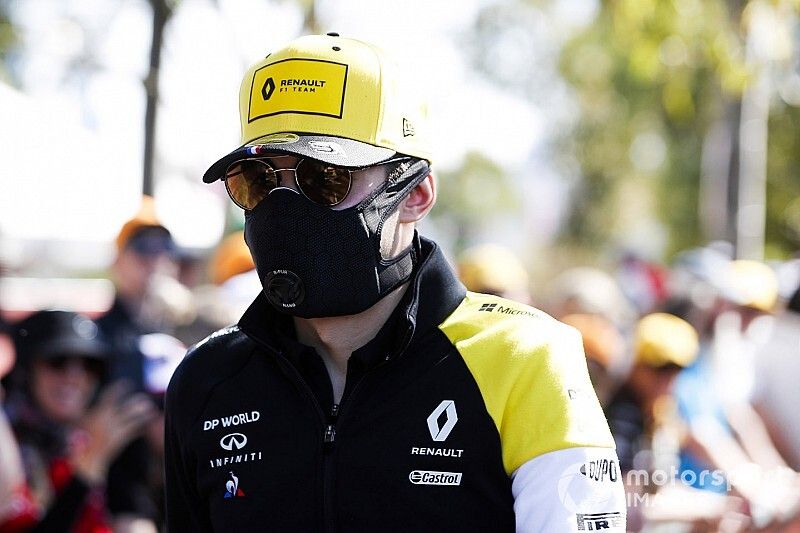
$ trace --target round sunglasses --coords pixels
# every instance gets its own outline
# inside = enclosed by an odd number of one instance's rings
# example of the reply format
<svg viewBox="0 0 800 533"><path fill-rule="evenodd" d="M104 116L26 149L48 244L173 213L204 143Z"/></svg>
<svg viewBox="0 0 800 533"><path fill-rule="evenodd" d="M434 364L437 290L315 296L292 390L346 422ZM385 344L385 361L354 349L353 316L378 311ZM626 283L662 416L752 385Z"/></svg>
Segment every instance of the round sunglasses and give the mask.
<svg viewBox="0 0 800 533"><path fill-rule="evenodd" d="M278 172L293 172L297 189L309 200L321 206L328 207L336 206L346 198L352 187L353 173L372 167L348 168L307 158L301 158L293 168L276 168L266 159L240 159L227 167L224 178L227 192L235 204L246 210L252 210L273 190L279 186ZM380 166L405 160L409 157L399 157L373 165ZM285 156L274 156L268 159L278 159Z"/></svg>

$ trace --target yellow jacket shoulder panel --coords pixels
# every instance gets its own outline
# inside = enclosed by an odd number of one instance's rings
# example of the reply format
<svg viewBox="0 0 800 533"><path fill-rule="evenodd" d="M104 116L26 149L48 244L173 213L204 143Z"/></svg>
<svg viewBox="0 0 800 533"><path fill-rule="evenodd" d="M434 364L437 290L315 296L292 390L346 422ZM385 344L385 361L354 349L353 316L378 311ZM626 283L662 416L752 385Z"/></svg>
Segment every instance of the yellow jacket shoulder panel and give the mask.
<svg viewBox="0 0 800 533"><path fill-rule="evenodd" d="M470 292L461 304L439 327L461 354L478 385L489 413L496 425L501 438L505 470L510 474L527 461L542 454L561 449L582 446L614 447L614 442L589 378L580 335L575 329L557 321L545 313L534 308L497 297Z"/></svg>

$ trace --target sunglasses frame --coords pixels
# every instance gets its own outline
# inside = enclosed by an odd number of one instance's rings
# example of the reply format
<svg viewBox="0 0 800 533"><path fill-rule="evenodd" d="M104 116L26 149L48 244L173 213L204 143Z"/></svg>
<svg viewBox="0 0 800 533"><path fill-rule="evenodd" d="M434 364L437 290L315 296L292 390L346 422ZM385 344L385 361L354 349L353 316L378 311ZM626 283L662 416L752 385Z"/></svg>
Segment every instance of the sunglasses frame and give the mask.
<svg viewBox="0 0 800 533"><path fill-rule="evenodd" d="M230 169L235 165L240 164L244 161L256 161L270 168L276 175L280 172L293 172L295 185L298 191L307 199L313 203L322 207L334 207L342 203L348 196L352 188L353 180L353 173L380 166L410 159L412 159L408 156L398 156L376 164L353 168L344 167L339 165L324 162L310 157L296 156L292 154L278 154L273 156L264 156L239 159L229 164L226 169L222 179L225 183L226 191L231 199L237 206L246 211L250 211L256 207L248 208L240 204L235 198L230 189L228 182L228 174ZM340 200L334 203L328 204L322 204L311 199L300 185L298 178L297 169L307 160L315 162L348 172L348 179L347 190ZM292 168L274 168L267 160L286 158L289 157L300 157L296 165ZM266 194L280 187L279 183ZM262 198L256 205L262 201Z"/></svg>

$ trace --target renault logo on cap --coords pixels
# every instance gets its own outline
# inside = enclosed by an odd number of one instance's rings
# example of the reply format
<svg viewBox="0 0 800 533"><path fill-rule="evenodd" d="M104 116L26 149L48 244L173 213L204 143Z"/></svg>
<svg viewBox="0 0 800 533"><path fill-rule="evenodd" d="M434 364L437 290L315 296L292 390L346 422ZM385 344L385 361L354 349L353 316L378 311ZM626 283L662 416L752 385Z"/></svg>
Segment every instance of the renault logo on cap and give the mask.
<svg viewBox="0 0 800 533"><path fill-rule="evenodd" d="M220 440L220 446L225 450L231 451L232 449L240 450L246 446L248 439L244 434L240 433L232 433L222 437Z"/></svg>
<svg viewBox="0 0 800 533"><path fill-rule="evenodd" d="M269 77L265 81L261 91L262 95L264 101L268 101L271 97L275 89L275 84L273 78Z"/></svg>
<svg viewBox="0 0 800 533"><path fill-rule="evenodd" d="M436 442L440 442L445 441L458 421L458 418L455 405L453 400L443 400L437 407L427 418L427 423L432 439ZM444 412L446 416L444 423L440 428L439 424L439 419Z"/></svg>

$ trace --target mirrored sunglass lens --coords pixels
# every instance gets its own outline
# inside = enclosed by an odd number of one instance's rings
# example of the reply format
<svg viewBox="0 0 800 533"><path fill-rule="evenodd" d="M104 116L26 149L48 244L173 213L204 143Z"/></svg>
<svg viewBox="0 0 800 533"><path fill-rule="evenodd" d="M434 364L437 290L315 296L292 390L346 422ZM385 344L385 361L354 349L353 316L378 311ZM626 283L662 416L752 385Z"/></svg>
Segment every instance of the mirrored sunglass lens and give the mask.
<svg viewBox="0 0 800 533"><path fill-rule="evenodd" d="M315 203L326 206L333 206L344 200L350 190L351 178L349 170L316 161L305 159L299 165L296 172L298 185L305 196Z"/></svg>
<svg viewBox="0 0 800 533"><path fill-rule="evenodd" d="M228 167L225 177L226 187L230 196L235 203L244 209L251 210L268 195L268 193L276 187L277 182L274 170L267 163L257 160L244 160L235 162Z"/></svg>

